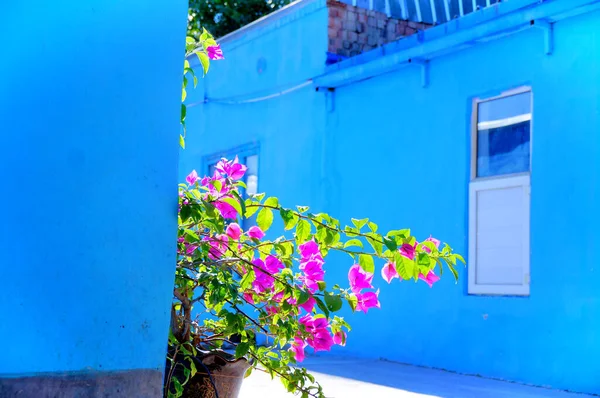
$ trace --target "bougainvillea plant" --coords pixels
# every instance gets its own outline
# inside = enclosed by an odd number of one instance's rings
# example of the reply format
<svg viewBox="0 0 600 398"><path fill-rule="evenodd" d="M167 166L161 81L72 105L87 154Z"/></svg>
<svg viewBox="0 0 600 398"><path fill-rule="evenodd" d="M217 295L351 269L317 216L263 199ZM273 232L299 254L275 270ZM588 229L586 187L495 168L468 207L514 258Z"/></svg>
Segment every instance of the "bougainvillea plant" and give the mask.
<svg viewBox="0 0 600 398"><path fill-rule="evenodd" d="M190 355L197 354L196 349L208 350L219 349L225 342L235 346L235 357L250 358L253 368L258 368L280 377L289 392L300 392L302 397L324 397L322 389L305 369L297 365L304 360L306 350L329 351L333 345L345 345L350 327L346 320L336 314L346 305L353 311L368 312L380 307L376 282L422 281L431 286L438 281L445 264L457 278L456 263L464 260L447 245L440 247L440 241L431 237L419 242L407 229L379 232L377 225L367 219L351 219L351 225L342 227L338 220L324 213L311 214L308 207L284 208L275 197L267 197L263 194L252 195L244 201L239 191L246 188L242 178L247 168L236 160L221 159L213 176L200 178L194 170L179 187L179 228L177 246L178 257L173 309L172 342ZM348 255L348 278L330 286L325 283L326 256L334 250ZM267 234L277 216L284 234L274 239L267 239ZM255 215L255 225L243 230L241 221ZM269 337L266 345L258 345L256 337L261 334ZM239 336L238 343L231 342L230 336Z"/></svg>
<svg viewBox="0 0 600 398"><path fill-rule="evenodd" d="M225 344L232 348L234 358L246 358L251 365L247 375L255 368L280 378L287 390L308 397L324 397L323 390L308 371L299 365L305 358L306 351L328 351L335 345L344 346L351 326L338 313L345 304L353 311L368 312L381 307L377 282L422 281L432 287L447 266L457 279L456 264L465 261L446 244L440 247L440 240L430 237L420 242L406 229L379 232L377 225L367 219L351 219L351 224L343 227L338 220L325 213L311 213L308 207L284 208L276 198L259 194L243 199L245 166L236 160L221 159L213 175L201 178L193 170L179 187L177 258L165 394L168 398L182 396L184 386L197 371L193 357L197 358L208 352L220 351ZM213 37L205 29L198 40L187 37L182 97L180 145L185 148L186 90L189 76L197 85L197 78L187 59L198 56L204 75L208 72L210 61L223 59L223 53ZM336 251L348 254L348 278L330 286L325 283L327 254ZM267 237L276 217L281 218L278 229L284 234L273 239ZM251 217L254 224L245 230L241 227ZM266 343L260 344L258 335L267 336ZM183 372L173 372L177 366L183 366Z"/></svg>

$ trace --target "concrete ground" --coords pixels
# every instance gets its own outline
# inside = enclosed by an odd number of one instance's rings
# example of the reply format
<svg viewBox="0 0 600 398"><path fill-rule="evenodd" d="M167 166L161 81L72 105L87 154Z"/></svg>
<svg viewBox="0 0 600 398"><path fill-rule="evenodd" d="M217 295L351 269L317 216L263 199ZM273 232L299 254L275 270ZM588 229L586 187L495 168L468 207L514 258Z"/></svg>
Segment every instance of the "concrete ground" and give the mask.
<svg viewBox="0 0 600 398"><path fill-rule="evenodd" d="M459 375L454 373L382 361L326 357L328 358L307 358L304 364L321 384L327 397L334 398L492 398L531 398L535 397L556 398L591 398L591 395L577 394L470 376ZM286 392L279 380L272 380L268 374L255 371L243 384L240 398L279 398L294 397Z"/></svg>

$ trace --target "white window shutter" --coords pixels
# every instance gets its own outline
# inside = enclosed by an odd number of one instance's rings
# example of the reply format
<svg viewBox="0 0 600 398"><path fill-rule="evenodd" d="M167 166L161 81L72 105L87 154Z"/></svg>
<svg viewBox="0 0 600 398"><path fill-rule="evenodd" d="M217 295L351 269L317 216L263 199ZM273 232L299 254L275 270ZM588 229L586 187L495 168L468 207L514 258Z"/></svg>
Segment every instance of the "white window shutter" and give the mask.
<svg viewBox="0 0 600 398"><path fill-rule="evenodd" d="M469 294L510 295L529 295L530 231L530 175L485 180L478 180L470 183L469 213Z"/></svg>

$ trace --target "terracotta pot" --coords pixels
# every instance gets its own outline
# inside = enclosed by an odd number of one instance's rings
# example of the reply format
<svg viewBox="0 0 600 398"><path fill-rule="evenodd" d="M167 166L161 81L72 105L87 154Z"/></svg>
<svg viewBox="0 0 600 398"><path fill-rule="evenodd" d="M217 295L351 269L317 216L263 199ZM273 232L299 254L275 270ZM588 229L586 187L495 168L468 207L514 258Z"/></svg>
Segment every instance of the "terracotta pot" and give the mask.
<svg viewBox="0 0 600 398"><path fill-rule="evenodd" d="M218 398L237 398L239 394L246 370L250 367L248 361L242 358L235 360L230 358L226 358L226 355L211 353L196 360L197 373L186 385L184 388L183 398L217 398L213 384L216 388L218 393ZM204 366L200 365L200 361ZM210 378L208 372L210 372Z"/></svg>

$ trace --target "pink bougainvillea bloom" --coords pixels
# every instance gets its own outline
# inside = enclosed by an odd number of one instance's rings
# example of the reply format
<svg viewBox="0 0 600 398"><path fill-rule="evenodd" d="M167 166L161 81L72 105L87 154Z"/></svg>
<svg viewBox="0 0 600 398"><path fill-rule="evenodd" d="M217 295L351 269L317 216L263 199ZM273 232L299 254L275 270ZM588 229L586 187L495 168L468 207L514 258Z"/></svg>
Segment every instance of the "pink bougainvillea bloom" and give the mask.
<svg viewBox="0 0 600 398"><path fill-rule="evenodd" d="M281 261L276 257L272 255L268 255L265 259L266 270L273 274L278 273L281 269L285 268L285 267Z"/></svg>
<svg viewBox="0 0 600 398"><path fill-rule="evenodd" d="M193 253L198 247L199 246L191 244L186 246L186 251L187 255L192 255Z"/></svg>
<svg viewBox="0 0 600 398"><path fill-rule="evenodd" d="M227 249L228 236L221 234L213 237L206 238L210 247L208 253L210 258L214 260L219 258L223 256Z"/></svg>
<svg viewBox="0 0 600 398"><path fill-rule="evenodd" d="M275 281L273 277L267 273L265 263L259 258L256 259L251 262L255 265L254 272L255 270L255 279L252 283L253 289L258 295L270 289L274 286Z"/></svg>
<svg viewBox="0 0 600 398"><path fill-rule="evenodd" d="M207 53L208 57L212 60L220 60L224 59L224 56L222 50L219 45L214 45L212 46L208 46L207 49Z"/></svg>
<svg viewBox="0 0 600 398"><path fill-rule="evenodd" d="M320 257L320 250L318 245L314 240L310 240L298 246L298 248L302 258L307 258L307 259L314 255L319 255Z"/></svg>
<svg viewBox="0 0 600 398"><path fill-rule="evenodd" d="M309 313L311 313L316 303L316 301L312 296L304 303L299 305L299 306Z"/></svg>
<svg viewBox="0 0 600 398"><path fill-rule="evenodd" d="M399 250L402 255L407 258L411 260L414 260L416 253L416 247L418 243L416 241L414 245L407 244L409 243L404 243Z"/></svg>
<svg viewBox="0 0 600 398"><path fill-rule="evenodd" d="M291 345L290 351L294 352L294 357L297 362L302 362L305 358L305 350L304 352L306 345L307 345L305 341L298 337L296 337Z"/></svg>
<svg viewBox="0 0 600 398"><path fill-rule="evenodd" d="M308 345L312 347L316 352L321 351L329 351L334 344L333 339L328 329L324 328L317 328L307 340Z"/></svg>
<svg viewBox="0 0 600 398"><path fill-rule="evenodd" d="M242 231L240 227L237 223L232 223L227 226L226 231L227 236L234 240L238 240L240 237L242 233Z"/></svg>
<svg viewBox="0 0 600 398"><path fill-rule="evenodd" d="M265 309L269 315L273 315L277 313L278 309L278 307L276 306L266 306Z"/></svg>
<svg viewBox="0 0 600 398"><path fill-rule="evenodd" d="M244 292L243 295L244 300L251 304L255 304L253 296L254 295L250 292Z"/></svg>
<svg viewBox="0 0 600 398"><path fill-rule="evenodd" d="M357 264L356 264L351 267L348 275L351 288L353 292L357 293L366 288L370 288L374 287L371 284L374 275L365 271Z"/></svg>
<svg viewBox="0 0 600 398"><path fill-rule="evenodd" d="M237 217L237 212L233 206L228 203L220 201L215 201L214 205L224 218L229 219L236 219Z"/></svg>
<svg viewBox="0 0 600 398"><path fill-rule="evenodd" d="M395 264L392 262L387 262L382 269L381 274L384 280L385 279L389 284L395 278L400 278L395 267Z"/></svg>
<svg viewBox="0 0 600 398"><path fill-rule="evenodd" d="M242 178L247 170L247 167L244 165L239 163L237 156L233 161L229 161L225 159L223 159L216 164L216 170L223 175L225 175L233 180L238 180Z"/></svg>
<svg viewBox="0 0 600 398"><path fill-rule="evenodd" d="M285 296L285 291L281 291L275 294L272 298L273 300L277 302L281 302L283 298L284 294Z"/></svg>
<svg viewBox="0 0 600 398"><path fill-rule="evenodd" d="M339 331L334 334L333 339L334 344L342 346L345 346L346 337L347 337L345 332L341 331Z"/></svg>
<svg viewBox="0 0 600 398"><path fill-rule="evenodd" d="M433 286L433 284L440 280L440 277L436 275L433 271L429 271L429 272L426 277L421 273L418 278L424 281L431 287Z"/></svg>
<svg viewBox="0 0 600 398"><path fill-rule="evenodd" d="M255 239L259 240L263 238L265 235L265 234L260 228L256 226L251 226L253 227L250 227L247 233L249 237Z"/></svg>
<svg viewBox="0 0 600 398"><path fill-rule="evenodd" d="M186 181L189 185L193 185L197 182L199 178L197 173L196 170L192 170L192 172L186 177Z"/></svg>
<svg viewBox="0 0 600 398"><path fill-rule="evenodd" d="M436 246L434 247L439 248L440 242L441 241L431 236L424 241L426 242L431 242ZM423 250L427 252L427 253L431 253L431 249L429 247L425 246L423 246Z"/></svg>
<svg viewBox="0 0 600 398"><path fill-rule="evenodd" d="M312 328L313 322L313 317L309 314L307 314L302 317L298 319L298 322L306 327L307 329Z"/></svg>
<svg viewBox="0 0 600 398"><path fill-rule="evenodd" d="M369 292L362 294L357 294L358 301L357 306L357 310L367 313L369 308L380 308L380 303L378 299L379 290L376 292Z"/></svg>

